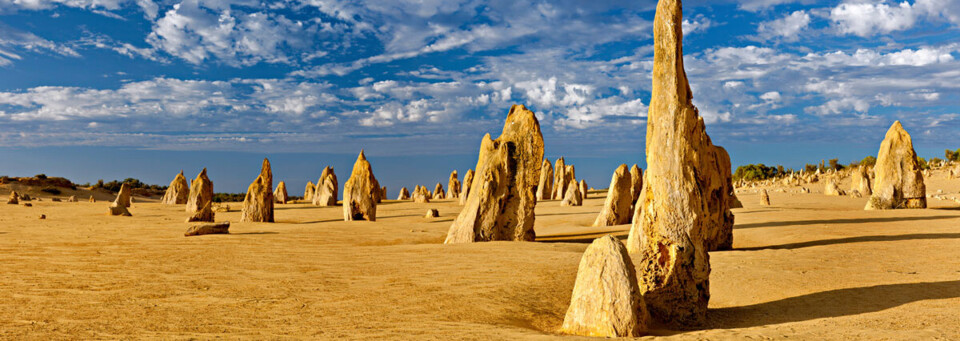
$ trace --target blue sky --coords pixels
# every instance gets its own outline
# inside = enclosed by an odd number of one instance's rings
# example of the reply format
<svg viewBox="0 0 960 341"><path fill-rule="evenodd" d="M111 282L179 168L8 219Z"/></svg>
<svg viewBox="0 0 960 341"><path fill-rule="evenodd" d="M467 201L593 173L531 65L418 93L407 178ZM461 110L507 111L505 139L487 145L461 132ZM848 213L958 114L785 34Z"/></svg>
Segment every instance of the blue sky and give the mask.
<svg viewBox="0 0 960 341"><path fill-rule="evenodd" d="M358 150L365 147L381 180L391 188L444 181L450 170L472 168L483 133L498 133L510 104L523 103L539 114L549 157L567 156L591 185L604 188L616 164L642 163L652 58L652 29L655 1L468 1L445 0L303 1L0 0L0 174L26 175L42 172L81 181L130 177L165 184L179 168L195 175L201 166L222 167L218 190L240 192L255 177L260 158L268 155L295 193L326 164L333 164L344 179ZM793 166L836 157L845 162L875 153L889 124L900 118L923 156L942 156L942 149L960 147L960 0L834 1L749 0L745 1L685 1L685 60L696 103L715 143L727 147L735 165L756 162Z"/></svg>

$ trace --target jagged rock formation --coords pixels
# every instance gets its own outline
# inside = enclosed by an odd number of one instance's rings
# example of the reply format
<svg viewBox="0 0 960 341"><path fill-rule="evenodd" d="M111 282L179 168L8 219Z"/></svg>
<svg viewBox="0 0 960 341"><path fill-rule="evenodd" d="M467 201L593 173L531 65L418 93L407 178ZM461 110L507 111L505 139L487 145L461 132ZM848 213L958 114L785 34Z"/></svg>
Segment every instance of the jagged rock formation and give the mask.
<svg viewBox="0 0 960 341"><path fill-rule="evenodd" d="M382 186L381 188L380 197L379 197L381 200L387 198L387 188L386 186ZM378 203L380 202L379 200Z"/></svg>
<svg viewBox="0 0 960 341"><path fill-rule="evenodd" d="M311 181L307 181L309 182L307 183L304 191L303 200L308 203L312 203L314 198L315 190L316 185Z"/></svg>
<svg viewBox="0 0 960 341"><path fill-rule="evenodd" d="M554 177L553 184L554 182L552 197L555 200L562 200L566 192L566 187L569 182L569 178L566 174L567 167L566 167L564 158L560 156L555 162L554 172Z"/></svg>
<svg viewBox="0 0 960 341"><path fill-rule="evenodd" d="M432 196L435 199L444 199L444 191L442 183L438 182L436 185L434 190Z"/></svg>
<svg viewBox="0 0 960 341"><path fill-rule="evenodd" d="M312 203L317 206L327 207L330 206L336 206L339 194L339 184L334 169L328 166L323 169L314 191Z"/></svg>
<svg viewBox="0 0 960 341"><path fill-rule="evenodd" d="M131 216L131 215L127 208L130 207L131 195L131 190L128 184L124 183L121 186L121 187L115 200L110 204L108 214L114 216Z"/></svg>
<svg viewBox="0 0 960 341"><path fill-rule="evenodd" d="M474 177L475 173L473 169L469 169L464 176L464 181L462 186L462 190L459 199L459 203L461 206L466 204L467 198L469 194Z"/></svg>
<svg viewBox="0 0 960 341"><path fill-rule="evenodd" d="M462 243L500 240L531 241L535 239L534 224L535 217L534 210L536 203L535 192L539 179L541 162L543 157L544 145L539 123L534 113L528 110L522 105L513 105L509 112L501 135L494 141L487 133L482 140L476 170L476 174L465 206L451 226L444 243Z"/></svg>
<svg viewBox="0 0 960 341"><path fill-rule="evenodd" d="M361 151L355 163L350 177L344 186L343 199L343 203L344 217L345 221L359 220L376 221L376 213L377 203L381 194L381 189L373 173L370 163L366 160L364 152Z"/></svg>
<svg viewBox="0 0 960 341"><path fill-rule="evenodd" d="M426 187L424 186L417 185L414 190L413 197L415 203L430 203L430 194Z"/></svg>
<svg viewBox="0 0 960 341"><path fill-rule="evenodd" d="M536 198L539 200L550 200L553 192L554 176L553 168L549 159L544 158L541 168L540 178L537 189Z"/></svg>
<svg viewBox="0 0 960 341"><path fill-rule="evenodd" d="M852 181L851 184L851 192L856 192L861 195L868 196L872 195L872 188L868 168L864 166L859 166L856 170L852 171L851 176Z"/></svg>
<svg viewBox="0 0 960 341"><path fill-rule="evenodd" d="M825 186L824 193L824 194L830 196L843 196L847 194L839 188L834 180L830 180L830 182L829 180Z"/></svg>
<svg viewBox="0 0 960 341"><path fill-rule="evenodd" d="M68 202L78 202L78 201L76 197L77 196L70 196L67 201Z"/></svg>
<svg viewBox="0 0 960 341"><path fill-rule="evenodd" d="M410 198L410 194L407 188L406 187L402 187L397 198L397 200L409 200Z"/></svg>
<svg viewBox="0 0 960 341"><path fill-rule="evenodd" d="M272 174L269 161L265 158L259 175L251 184L248 188L243 204L240 222L274 222L274 204L272 184Z"/></svg>
<svg viewBox="0 0 960 341"><path fill-rule="evenodd" d="M769 194L766 190L767 189L762 189L760 193L761 206L762 205L767 206L771 206Z"/></svg>
<svg viewBox="0 0 960 341"><path fill-rule="evenodd" d="M11 191L10 197L9 198L7 202L7 204L10 204L15 205L19 204L20 200L19 194L15 191Z"/></svg>
<svg viewBox="0 0 960 341"><path fill-rule="evenodd" d="M184 236L193 236L211 234L229 234L230 222L222 222L221 223L193 225L185 232Z"/></svg>
<svg viewBox="0 0 960 341"><path fill-rule="evenodd" d="M571 180L566 186L567 190L561 202L561 206L582 206L583 197L578 184L575 180Z"/></svg>
<svg viewBox="0 0 960 341"><path fill-rule="evenodd" d="M186 206L186 213L194 213L202 209L206 203L212 201L213 195L213 185L208 177L206 168L204 168L193 181L190 185L190 194Z"/></svg>
<svg viewBox="0 0 960 341"><path fill-rule="evenodd" d="M641 295L634 266L625 248L619 240L608 234L593 241L583 254L580 263L570 305L565 316L560 333L585 336L602 337L636 337L646 333L649 317L644 299Z"/></svg>
<svg viewBox="0 0 960 341"><path fill-rule="evenodd" d="M123 207L127 208L131 207L132 201L132 190L127 183L122 184L114 203ZM54 197L54 201L58 201L60 200Z"/></svg>
<svg viewBox="0 0 960 341"><path fill-rule="evenodd" d="M212 208L212 202L207 202L202 209L196 212L190 217L185 222L214 222L215 214Z"/></svg>
<svg viewBox="0 0 960 341"><path fill-rule="evenodd" d="M588 188L586 183L584 179L581 179L578 184L582 199L586 201L588 193Z"/></svg>
<svg viewBox="0 0 960 341"><path fill-rule="evenodd" d="M187 181L184 176L182 169L170 183L164 195L161 200L161 204L172 205L179 205L186 204L188 200L190 191Z"/></svg>
<svg viewBox="0 0 960 341"><path fill-rule="evenodd" d="M632 185L631 191L632 203L635 206L638 201L643 184L643 173L635 163L630 170ZM634 208L631 208L631 211L634 211Z"/></svg>
<svg viewBox="0 0 960 341"><path fill-rule="evenodd" d="M617 168L613 174L603 208L593 224L594 227L619 225L631 222L632 212L631 213L632 200L631 194L632 188L632 180L626 164L622 164Z"/></svg>
<svg viewBox="0 0 960 341"><path fill-rule="evenodd" d="M689 328L700 325L705 321L708 302L710 265L708 251L713 248L721 248L733 241L722 237L732 234L733 216L729 209L729 194L731 190L729 157L723 149L713 145L705 130L705 125L692 101L692 95L683 66L682 41L682 14L680 0L662 0L658 2L654 24L654 52L652 97L647 118L646 150L647 168L642 189L636 207L627 247L638 267L639 287L652 316L660 322L674 328Z"/></svg>
<svg viewBox="0 0 960 341"><path fill-rule="evenodd" d="M873 192L865 207L866 210L898 209L907 208L927 208L926 191L923 174L914 149L910 135L904 130L900 122L896 120L890 128L881 144L874 170L875 176L873 186Z"/></svg>
<svg viewBox="0 0 960 341"><path fill-rule="evenodd" d="M276 203L286 204L288 200L288 195L285 183L284 181L280 181L274 191L274 199Z"/></svg>
<svg viewBox="0 0 960 341"><path fill-rule="evenodd" d="M439 213L437 209L428 209L424 217L427 218L435 218L439 217Z"/></svg>
<svg viewBox="0 0 960 341"><path fill-rule="evenodd" d="M452 172L448 181L447 194L446 198L453 199L458 199L460 194L461 188L461 184L458 178L458 172L455 170Z"/></svg>
<svg viewBox="0 0 960 341"><path fill-rule="evenodd" d="M88 202L93 203L97 202L96 201L96 199L91 195L88 200Z"/></svg>

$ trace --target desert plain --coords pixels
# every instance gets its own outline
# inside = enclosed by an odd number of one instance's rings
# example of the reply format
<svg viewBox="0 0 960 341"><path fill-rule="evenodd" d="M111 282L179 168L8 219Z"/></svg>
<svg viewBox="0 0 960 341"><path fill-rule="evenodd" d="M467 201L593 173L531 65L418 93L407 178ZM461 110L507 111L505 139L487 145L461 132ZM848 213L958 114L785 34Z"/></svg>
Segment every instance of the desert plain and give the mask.
<svg viewBox="0 0 960 341"><path fill-rule="evenodd" d="M229 203L230 211L217 213L216 221L231 221L230 234L184 237L186 213L181 205L163 205L150 198L135 197L130 217L107 216L112 194L96 193L98 203L85 202L91 192L81 189L58 196L78 195L82 202L53 202L47 193L2 184L0 196L7 197L11 189L34 196L33 207L0 204L0 339L328 339L508 340L592 339L560 334L582 254L593 239L609 233L625 240L630 224L599 228L590 227L604 203L605 190L592 190L582 207L562 207L559 200L540 201L536 207L536 241L441 244L461 207L455 198L420 203L386 200L379 205L377 222L344 221L342 207L317 207L306 203L276 204L275 223L239 223L241 203ZM927 209L863 211L867 198L823 195L823 182L806 186L812 193L800 193L796 187L768 186L772 206L761 206L757 188L739 188L736 193L745 207L735 209L733 250L711 252L710 299L706 325L690 330L670 330L653 325L647 339L779 339L960 340L960 204L930 197ZM926 178L927 192L958 196L960 181L935 170ZM430 207L439 210L440 218L423 218ZM839 187L850 188L849 177Z"/></svg>

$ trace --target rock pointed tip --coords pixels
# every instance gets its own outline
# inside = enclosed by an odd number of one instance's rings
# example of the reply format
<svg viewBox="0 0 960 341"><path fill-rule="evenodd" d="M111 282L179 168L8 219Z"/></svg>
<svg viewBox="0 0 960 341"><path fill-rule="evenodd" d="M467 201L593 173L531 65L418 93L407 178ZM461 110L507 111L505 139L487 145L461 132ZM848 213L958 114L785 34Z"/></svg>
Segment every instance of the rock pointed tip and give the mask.
<svg viewBox="0 0 960 341"><path fill-rule="evenodd" d="M364 149L361 149L361 151L358 156L358 160L366 160L365 153Z"/></svg>

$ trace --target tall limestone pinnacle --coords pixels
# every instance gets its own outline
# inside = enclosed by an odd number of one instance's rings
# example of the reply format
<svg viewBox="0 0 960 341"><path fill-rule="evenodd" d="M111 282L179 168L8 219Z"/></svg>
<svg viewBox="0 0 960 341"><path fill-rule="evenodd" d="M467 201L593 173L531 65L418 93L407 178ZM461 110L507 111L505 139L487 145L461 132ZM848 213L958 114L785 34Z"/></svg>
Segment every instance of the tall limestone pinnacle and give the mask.
<svg viewBox="0 0 960 341"><path fill-rule="evenodd" d="M503 240L524 241L533 241L535 237L534 226L536 198L535 191L539 181L544 150L544 144L539 123L534 113L522 105L513 105L508 114L501 135L493 141L488 133L482 140L475 175L472 181L465 206L451 226L444 243L464 243Z"/></svg>
<svg viewBox="0 0 960 341"><path fill-rule="evenodd" d="M253 181L249 187L243 203L243 207L240 222L274 222L274 204L271 165L266 157L263 161L261 171L257 178Z"/></svg>
<svg viewBox="0 0 960 341"><path fill-rule="evenodd" d="M662 0L658 3L654 25L654 57L652 95L649 107L646 140L647 168L626 247L637 265L639 286L653 318L670 327L689 328L705 322L708 301L710 268L708 251L712 248L728 247L732 242L733 216L729 209L729 196L732 191L729 156L722 148L714 146L705 131L704 123L692 101L692 95L684 69L682 47L682 8L680 0Z"/></svg>
<svg viewBox="0 0 960 341"><path fill-rule="evenodd" d="M350 221L357 220L376 221L376 211L378 200L382 193L382 190L373 173L371 165L366 159L364 151L362 149L355 163L352 172L343 189L343 201L344 221Z"/></svg>
<svg viewBox="0 0 960 341"><path fill-rule="evenodd" d="M866 210L898 209L905 208L927 208L926 191L923 174L914 149L910 135L905 131L900 122L896 120L887 132L881 144L874 169L875 175L872 194L865 207Z"/></svg>
<svg viewBox="0 0 960 341"><path fill-rule="evenodd" d="M189 195L189 186L185 178L182 169L171 182L161 200L161 204L174 205L179 205L187 203Z"/></svg>

